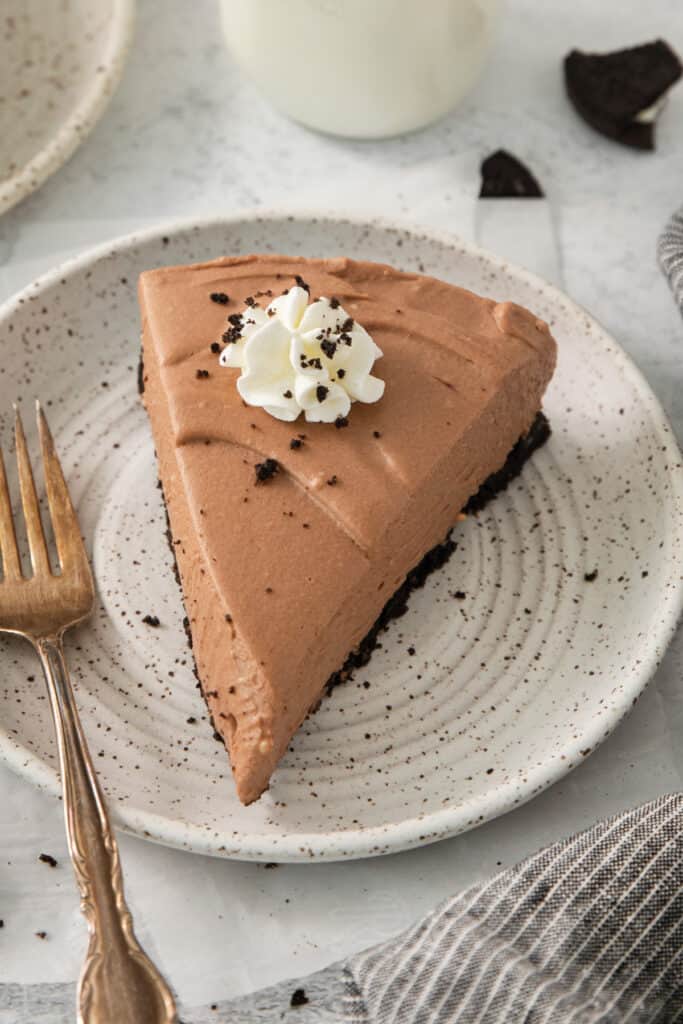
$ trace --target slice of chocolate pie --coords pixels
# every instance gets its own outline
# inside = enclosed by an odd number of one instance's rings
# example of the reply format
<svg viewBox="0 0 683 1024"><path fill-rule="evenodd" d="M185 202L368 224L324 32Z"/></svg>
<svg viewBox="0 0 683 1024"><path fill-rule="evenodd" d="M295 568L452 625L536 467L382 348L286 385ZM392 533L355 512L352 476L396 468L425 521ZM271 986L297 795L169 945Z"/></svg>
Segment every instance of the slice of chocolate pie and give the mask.
<svg viewBox="0 0 683 1024"><path fill-rule="evenodd" d="M261 255L148 271L139 279L143 332L142 397L150 417L197 671L215 726L228 747L240 800L247 803L259 798L290 739L331 680L370 651L373 632L450 549L441 546L469 498L500 487L546 433L532 433L556 359L556 345L546 325L520 306L487 300L449 284L376 264L345 259L320 260Z"/></svg>

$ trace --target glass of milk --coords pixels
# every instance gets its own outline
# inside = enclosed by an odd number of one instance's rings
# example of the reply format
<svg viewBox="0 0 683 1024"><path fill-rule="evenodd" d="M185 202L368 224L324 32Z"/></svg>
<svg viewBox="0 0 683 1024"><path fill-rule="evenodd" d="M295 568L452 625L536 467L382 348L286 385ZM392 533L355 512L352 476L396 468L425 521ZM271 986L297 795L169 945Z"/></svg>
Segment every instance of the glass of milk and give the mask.
<svg viewBox="0 0 683 1024"><path fill-rule="evenodd" d="M223 24L228 46L239 64L278 108L296 120L320 131L358 138L381 138L417 129L446 114L458 103L478 77L490 47L498 0L221 0Z"/></svg>

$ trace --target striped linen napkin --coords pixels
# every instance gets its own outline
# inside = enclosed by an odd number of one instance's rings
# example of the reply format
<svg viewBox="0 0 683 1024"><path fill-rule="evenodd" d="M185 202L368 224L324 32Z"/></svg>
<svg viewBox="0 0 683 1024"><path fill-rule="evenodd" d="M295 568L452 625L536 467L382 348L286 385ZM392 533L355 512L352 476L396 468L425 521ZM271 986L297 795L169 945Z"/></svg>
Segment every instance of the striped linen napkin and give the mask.
<svg viewBox="0 0 683 1024"><path fill-rule="evenodd" d="M181 1010L181 1020L188 1024L387 1024L672 1024L683 1019L683 794L671 794L615 817L545 849L512 868L450 899L401 936L305 979L281 984L242 999ZM23 986L0 984L0 1024L65 1024L73 1019L74 987L65 985Z"/></svg>
<svg viewBox="0 0 683 1024"><path fill-rule="evenodd" d="M670 283L676 302L683 316L683 207L673 215L658 242L658 256L661 267Z"/></svg>

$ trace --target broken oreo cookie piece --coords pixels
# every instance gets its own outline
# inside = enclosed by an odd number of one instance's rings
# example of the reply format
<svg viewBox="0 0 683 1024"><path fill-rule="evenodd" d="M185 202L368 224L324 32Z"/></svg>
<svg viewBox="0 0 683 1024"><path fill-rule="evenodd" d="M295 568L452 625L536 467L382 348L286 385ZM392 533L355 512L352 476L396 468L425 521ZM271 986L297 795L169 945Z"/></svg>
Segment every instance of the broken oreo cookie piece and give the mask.
<svg viewBox="0 0 683 1024"><path fill-rule="evenodd" d="M544 194L538 182L531 172L515 156L500 148L484 160L481 165L482 179L479 198L543 198Z"/></svg>
<svg viewBox="0 0 683 1024"><path fill-rule="evenodd" d="M683 67L679 58L667 43L660 39L653 42L605 54L589 54L573 49L564 60L565 84L569 98L580 116L592 127L604 135L630 147L646 150L655 149L655 125L669 89L682 77Z"/></svg>

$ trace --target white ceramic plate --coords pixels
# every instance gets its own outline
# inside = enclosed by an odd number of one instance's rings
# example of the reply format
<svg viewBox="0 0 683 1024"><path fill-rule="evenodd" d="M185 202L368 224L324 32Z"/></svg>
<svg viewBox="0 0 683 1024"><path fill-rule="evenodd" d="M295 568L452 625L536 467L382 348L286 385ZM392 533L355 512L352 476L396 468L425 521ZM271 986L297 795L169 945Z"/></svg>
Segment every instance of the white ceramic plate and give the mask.
<svg viewBox="0 0 683 1024"><path fill-rule="evenodd" d="M0 19L0 213L14 205L37 188L46 178L65 162L98 120L119 80L132 34L135 0L26 0L2 0Z"/></svg>
<svg viewBox="0 0 683 1024"><path fill-rule="evenodd" d="M124 239L75 260L43 278L0 311L0 438L8 446L10 402L41 397L47 409L94 561L101 599L94 620L71 637L69 652L86 732L118 825L139 835L200 852L232 857L274 860L331 859L379 854L425 843L468 829L523 802L580 763L625 716L652 673L675 627L682 596L683 487L678 449L657 400L620 348L588 315L550 285L452 237L416 233L384 224L271 214L179 227ZM224 749L214 741L196 685L181 623L183 611L169 560L151 436L136 390L139 332L135 279L143 268L239 253L270 250L311 255L353 254L426 271L486 294L526 304L550 322L559 342L559 367L545 405L555 433L507 492L457 529L458 548L447 566L411 597L409 613L391 626L369 665L331 695L303 726L262 800L246 809L237 802ZM1 755L38 786L57 791L56 756L47 706L35 661L19 643L9 641L3 656ZM161 618L158 630L141 622L147 612Z"/></svg>

